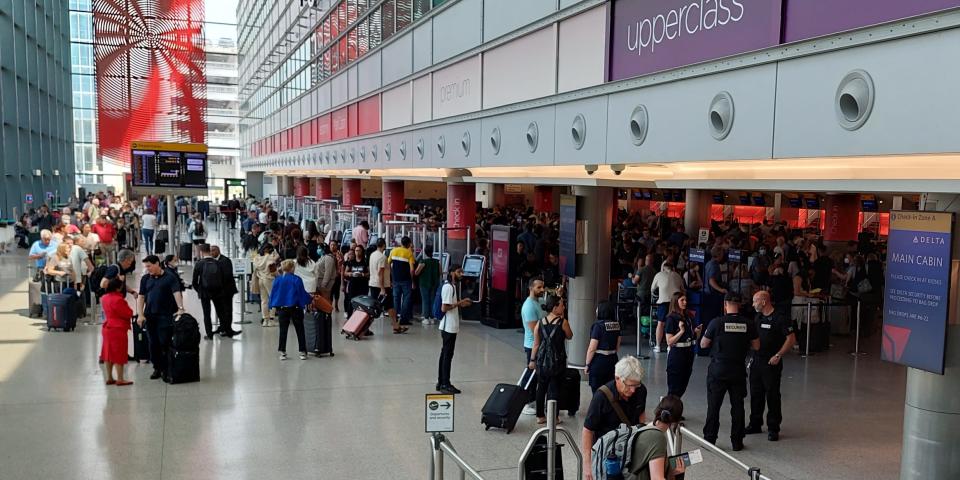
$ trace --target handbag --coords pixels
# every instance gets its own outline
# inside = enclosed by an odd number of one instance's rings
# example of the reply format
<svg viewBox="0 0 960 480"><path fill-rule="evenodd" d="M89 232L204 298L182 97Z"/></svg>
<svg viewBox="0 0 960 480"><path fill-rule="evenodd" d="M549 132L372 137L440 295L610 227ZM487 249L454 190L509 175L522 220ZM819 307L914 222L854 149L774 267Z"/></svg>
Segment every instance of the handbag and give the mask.
<svg viewBox="0 0 960 480"><path fill-rule="evenodd" d="M863 293L868 293L872 291L873 287L869 279L865 279L861 280L857 285L857 292L862 294Z"/></svg>
<svg viewBox="0 0 960 480"><path fill-rule="evenodd" d="M832 298L840 300L845 299L847 295L847 291L845 287L840 284L832 284L830 290L830 294Z"/></svg>

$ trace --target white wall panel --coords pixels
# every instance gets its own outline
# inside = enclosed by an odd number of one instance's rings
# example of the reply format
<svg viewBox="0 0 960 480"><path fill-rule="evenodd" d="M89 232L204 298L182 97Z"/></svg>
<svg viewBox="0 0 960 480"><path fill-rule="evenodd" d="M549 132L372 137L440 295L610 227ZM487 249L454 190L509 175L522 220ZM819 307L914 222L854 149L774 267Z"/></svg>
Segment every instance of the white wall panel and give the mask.
<svg viewBox="0 0 960 480"><path fill-rule="evenodd" d="M438 119L476 111L481 109L481 69L480 56L478 55L433 73L432 81L433 113L434 118Z"/></svg>
<svg viewBox="0 0 960 480"><path fill-rule="evenodd" d="M484 0L484 22L483 37L485 42L492 40L553 13L557 6L557 0Z"/></svg>
<svg viewBox="0 0 960 480"><path fill-rule="evenodd" d="M390 44L382 50L382 70L383 84L388 85L393 82L410 75L412 72L413 50L413 37L412 33L407 33Z"/></svg>
<svg viewBox="0 0 960 480"><path fill-rule="evenodd" d="M554 27L549 27L523 37L484 53L483 86L483 98L484 108L490 108L549 95L555 93L556 81L556 36Z"/></svg>
<svg viewBox="0 0 960 480"><path fill-rule="evenodd" d="M480 141L482 148L482 166L507 166L552 165L554 161L554 137L555 107L551 106L482 119L482 137ZM526 136L531 124L535 124L538 135L536 149L532 152ZM500 150L495 154L491 138L495 128L500 130Z"/></svg>
<svg viewBox="0 0 960 480"><path fill-rule="evenodd" d="M419 71L432 65L433 57L433 31L432 18L415 29L413 33L413 72Z"/></svg>
<svg viewBox="0 0 960 480"><path fill-rule="evenodd" d="M339 106L347 102L349 99L348 74L344 72L334 78L331 82L332 102L332 106L335 107Z"/></svg>
<svg viewBox="0 0 960 480"><path fill-rule="evenodd" d="M434 28L433 37L433 63L438 63L477 46L482 43L482 14L483 10L481 0L460 0L435 17L433 24Z"/></svg>
<svg viewBox="0 0 960 480"><path fill-rule="evenodd" d="M432 120L432 76L428 74L413 80L413 123L420 123Z"/></svg>
<svg viewBox="0 0 960 480"><path fill-rule="evenodd" d="M601 164L606 155L607 131L607 107L608 97L604 96L576 102L568 102L557 106L555 128L556 135L555 142L555 157L554 164L559 165L574 165ZM579 115L583 116L585 126L582 146L578 149L573 141L572 130L575 119Z"/></svg>
<svg viewBox="0 0 960 480"><path fill-rule="evenodd" d="M381 51L377 51L372 54L360 62L358 66L358 95L364 95L381 87Z"/></svg>
<svg viewBox="0 0 960 480"><path fill-rule="evenodd" d="M560 9L564 9L568 7L581 2L585 0L560 0Z"/></svg>
<svg viewBox="0 0 960 480"><path fill-rule="evenodd" d="M626 92L609 96L606 163L641 163L770 158L772 151L776 64L754 67ZM710 105L715 95L723 91L729 92L733 98L735 115L732 129L725 140L719 141L712 136L709 120ZM649 131L642 146L634 145L630 127L630 118L636 106L643 104L649 113Z"/></svg>
<svg viewBox="0 0 960 480"><path fill-rule="evenodd" d="M382 97L381 120L382 129L387 130L404 126L410 125L412 118L412 102L411 83L407 82L395 88L383 92Z"/></svg>
<svg viewBox="0 0 960 480"><path fill-rule="evenodd" d="M431 151L432 168L457 168L475 166L480 164L482 152L481 141L481 121L476 120L467 122L455 123L430 129L432 141L426 145ZM465 150L463 146L465 133L469 138L469 151ZM442 138L444 149L442 155L438 146Z"/></svg>
<svg viewBox="0 0 960 480"><path fill-rule="evenodd" d="M558 53L559 60L558 71L558 89L561 93L604 83L606 62L606 28L608 3L588 11L560 23L559 30Z"/></svg>
<svg viewBox="0 0 960 480"><path fill-rule="evenodd" d="M348 96L350 100L357 98L358 94L357 90L358 82L358 66L355 65L348 70Z"/></svg>
<svg viewBox="0 0 960 480"><path fill-rule="evenodd" d="M957 92L960 70L955 54L960 43L960 29L797 59L780 63L777 94L775 157L803 157L951 152L960 151L960 137L956 133L956 116L960 108L960 97ZM862 69L871 76L877 93L871 116L860 129L853 131L844 130L838 123L835 107L836 92L843 78L853 69ZM954 52L953 60L945 61L944 54Z"/></svg>
<svg viewBox="0 0 960 480"><path fill-rule="evenodd" d="M317 112L323 112L329 110L332 104L331 97L332 82L327 82L316 89L317 96L316 109Z"/></svg>

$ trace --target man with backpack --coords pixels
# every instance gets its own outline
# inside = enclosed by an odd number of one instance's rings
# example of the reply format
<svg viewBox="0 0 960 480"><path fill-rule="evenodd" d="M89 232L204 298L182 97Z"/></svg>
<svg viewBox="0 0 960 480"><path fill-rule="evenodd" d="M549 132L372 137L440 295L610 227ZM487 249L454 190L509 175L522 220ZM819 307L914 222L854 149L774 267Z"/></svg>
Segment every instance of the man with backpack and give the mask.
<svg viewBox="0 0 960 480"><path fill-rule="evenodd" d="M462 392L450 383L451 366L460 322L460 315L459 308L468 307L473 303L470 299L459 299L459 290L455 287L463 276L463 269L458 265L452 265L448 277L448 281L441 288L441 308L442 316L439 324L442 340L442 346L439 363L438 381L435 389L441 393L458 394Z"/></svg>
<svg viewBox="0 0 960 480"><path fill-rule="evenodd" d="M200 298L203 315L203 319L207 340L212 340L215 333L219 333L225 337L232 337L238 333L232 330L232 297L236 289L232 274L232 264L229 278L225 278L223 270L224 266L217 257L230 262L226 257L214 255L213 248L219 253L219 248L204 243L199 246L199 250L201 258L194 267L192 285ZM212 327L211 310L211 303L216 311L219 323L219 329L215 332Z"/></svg>
<svg viewBox="0 0 960 480"><path fill-rule="evenodd" d="M615 366L615 379L598 389L591 401L584 422L581 445L583 456L585 479L592 479L592 455L591 450L597 440L602 438L608 433L618 429L623 424L630 428L646 423L645 410L647 390L643 383L644 372L639 359L633 356L626 356L618 361Z"/></svg>

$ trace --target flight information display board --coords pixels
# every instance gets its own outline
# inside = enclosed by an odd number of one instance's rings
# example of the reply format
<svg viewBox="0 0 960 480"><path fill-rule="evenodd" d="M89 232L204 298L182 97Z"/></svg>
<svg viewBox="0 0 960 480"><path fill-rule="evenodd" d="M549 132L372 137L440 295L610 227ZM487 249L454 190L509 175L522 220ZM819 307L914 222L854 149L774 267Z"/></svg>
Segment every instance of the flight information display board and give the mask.
<svg viewBox="0 0 960 480"><path fill-rule="evenodd" d="M184 189L207 189L207 146L203 144L186 144L136 141L131 143L131 164L133 176L131 184L135 187L147 188Z"/></svg>

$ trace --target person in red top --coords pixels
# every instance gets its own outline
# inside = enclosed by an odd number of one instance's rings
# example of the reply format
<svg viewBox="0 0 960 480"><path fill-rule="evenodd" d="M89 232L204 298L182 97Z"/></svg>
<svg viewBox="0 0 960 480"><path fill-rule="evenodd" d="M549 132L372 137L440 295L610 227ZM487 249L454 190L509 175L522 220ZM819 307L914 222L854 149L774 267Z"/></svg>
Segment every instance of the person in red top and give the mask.
<svg viewBox="0 0 960 480"><path fill-rule="evenodd" d="M96 220L96 222L92 228L93 233L97 234L100 240L99 246L104 257L108 263L115 263L116 247L115 241L116 233L116 228L112 221L107 218L106 215L101 215Z"/></svg>
<svg viewBox="0 0 960 480"><path fill-rule="evenodd" d="M105 366L106 385L113 385L124 386L134 383L124 379L124 367L128 360L128 342L127 331L131 328L133 311L128 304L124 296L125 285L118 277L110 280L106 288L106 292L101 300L105 319L102 330L103 343L100 357ZM113 377L114 368L116 372L116 380Z"/></svg>

